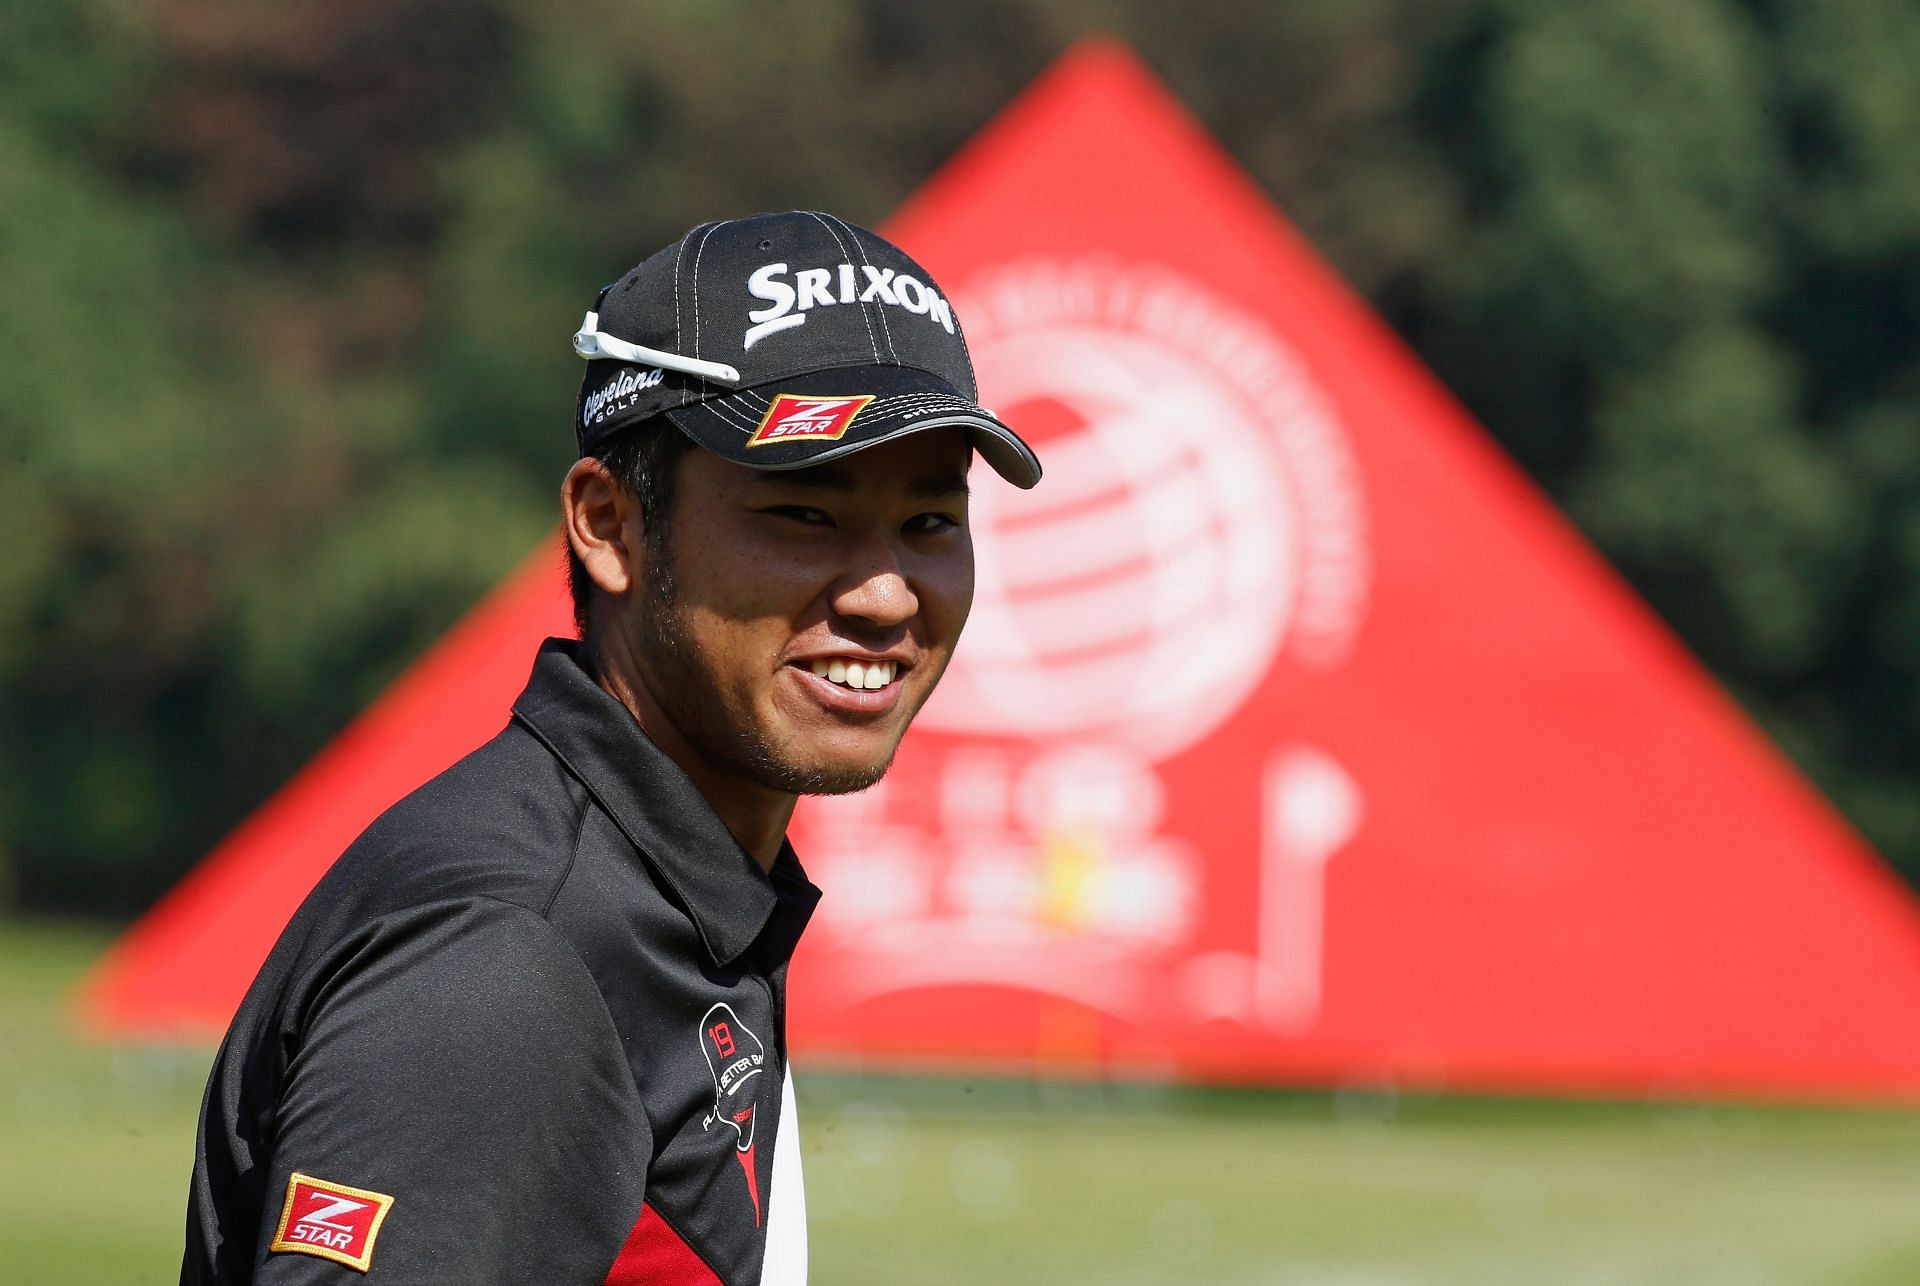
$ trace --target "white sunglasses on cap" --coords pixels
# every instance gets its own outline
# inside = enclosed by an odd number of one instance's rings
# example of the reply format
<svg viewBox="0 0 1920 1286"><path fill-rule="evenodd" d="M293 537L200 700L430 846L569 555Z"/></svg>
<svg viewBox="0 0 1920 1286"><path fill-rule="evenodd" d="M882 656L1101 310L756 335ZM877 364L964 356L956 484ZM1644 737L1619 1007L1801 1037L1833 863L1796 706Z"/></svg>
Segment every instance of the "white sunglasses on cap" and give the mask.
<svg viewBox="0 0 1920 1286"><path fill-rule="evenodd" d="M572 338L573 350L586 360L609 359L644 365L652 365L716 382L737 385L742 380L739 372L730 365L691 358L634 344L599 331L597 311L588 311L581 327Z"/></svg>

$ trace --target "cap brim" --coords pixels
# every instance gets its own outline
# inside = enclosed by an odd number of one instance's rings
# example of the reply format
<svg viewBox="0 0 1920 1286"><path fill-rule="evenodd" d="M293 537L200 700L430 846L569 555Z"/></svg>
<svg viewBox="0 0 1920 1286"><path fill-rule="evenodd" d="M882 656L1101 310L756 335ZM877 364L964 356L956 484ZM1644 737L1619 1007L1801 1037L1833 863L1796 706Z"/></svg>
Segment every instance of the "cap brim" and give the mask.
<svg viewBox="0 0 1920 1286"><path fill-rule="evenodd" d="M1043 474L1037 457L1013 430L988 411L931 373L908 367L859 366L811 372L755 388L736 390L665 412L666 418L696 443L722 457L755 468L773 470L796 469L824 463L900 437L937 428L957 427L968 429L974 448L1001 477L1019 488L1032 488ZM769 439L763 432L781 396L868 399L839 432Z"/></svg>

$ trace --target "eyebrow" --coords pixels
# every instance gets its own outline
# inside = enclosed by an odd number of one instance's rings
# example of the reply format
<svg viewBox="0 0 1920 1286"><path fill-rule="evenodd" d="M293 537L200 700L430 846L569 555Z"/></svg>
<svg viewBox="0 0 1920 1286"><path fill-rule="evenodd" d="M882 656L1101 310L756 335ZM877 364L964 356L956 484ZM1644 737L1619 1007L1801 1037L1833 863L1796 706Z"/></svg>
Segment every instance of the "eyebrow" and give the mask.
<svg viewBox="0 0 1920 1286"><path fill-rule="evenodd" d="M765 486L788 486L850 494L860 490L860 482L854 472L842 466L830 463L789 470L755 471L753 482ZM942 471L916 479L907 486L907 493L915 499L940 499L971 494L965 471Z"/></svg>

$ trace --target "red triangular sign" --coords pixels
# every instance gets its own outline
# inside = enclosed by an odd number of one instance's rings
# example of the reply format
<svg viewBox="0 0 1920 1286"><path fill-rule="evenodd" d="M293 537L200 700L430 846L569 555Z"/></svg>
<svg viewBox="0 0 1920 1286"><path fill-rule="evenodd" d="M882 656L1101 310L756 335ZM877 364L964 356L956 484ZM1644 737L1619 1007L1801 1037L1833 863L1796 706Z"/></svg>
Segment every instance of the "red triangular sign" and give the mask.
<svg viewBox="0 0 1920 1286"><path fill-rule="evenodd" d="M1032 494L982 480L975 503L981 591L959 657L881 788L802 807L794 840L828 895L795 968L792 1039L813 1055L899 1063L968 1061L1246 1082L1336 1080L1506 1089L1911 1096L1920 1088L1920 919L1911 897L1776 754L1407 353L1125 50L1090 44L1067 58L920 193L887 229L946 286L973 341L984 398L1036 442L1049 474ZM86 1011L107 1030L148 1035L217 1030L296 900L374 812L498 727L542 634L565 629L553 558L544 554L456 631L132 932L92 980Z"/></svg>

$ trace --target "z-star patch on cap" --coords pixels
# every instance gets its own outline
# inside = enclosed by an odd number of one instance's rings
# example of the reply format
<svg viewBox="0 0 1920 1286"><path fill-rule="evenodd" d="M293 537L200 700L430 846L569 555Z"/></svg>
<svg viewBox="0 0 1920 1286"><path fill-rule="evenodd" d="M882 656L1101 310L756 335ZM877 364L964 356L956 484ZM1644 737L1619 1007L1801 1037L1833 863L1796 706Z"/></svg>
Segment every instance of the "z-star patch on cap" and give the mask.
<svg viewBox="0 0 1920 1286"><path fill-rule="evenodd" d="M957 315L927 271L886 240L825 213L789 212L703 224L602 290L572 342L589 364L576 407L576 436L581 455L596 454L619 430L660 415L697 444L737 463L775 471L819 464L908 434L946 426L967 429L976 450L1001 476L1024 489L1038 482L1042 469L1033 452L1010 427L978 403L975 376Z"/></svg>
<svg viewBox="0 0 1920 1286"><path fill-rule="evenodd" d="M871 396L813 397L784 393L775 397L767 412L746 444L749 449L770 443L804 439L834 441L844 436L856 415L875 399Z"/></svg>
<svg viewBox="0 0 1920 1286"><path fill-rule="evenodd" d="M364 1273L368 1271L380 1227L395 1202L393 1196L319 1179L296 1172L290 1176L285 1204L269 1250L312 1255L340 1263Z"/></svg>

